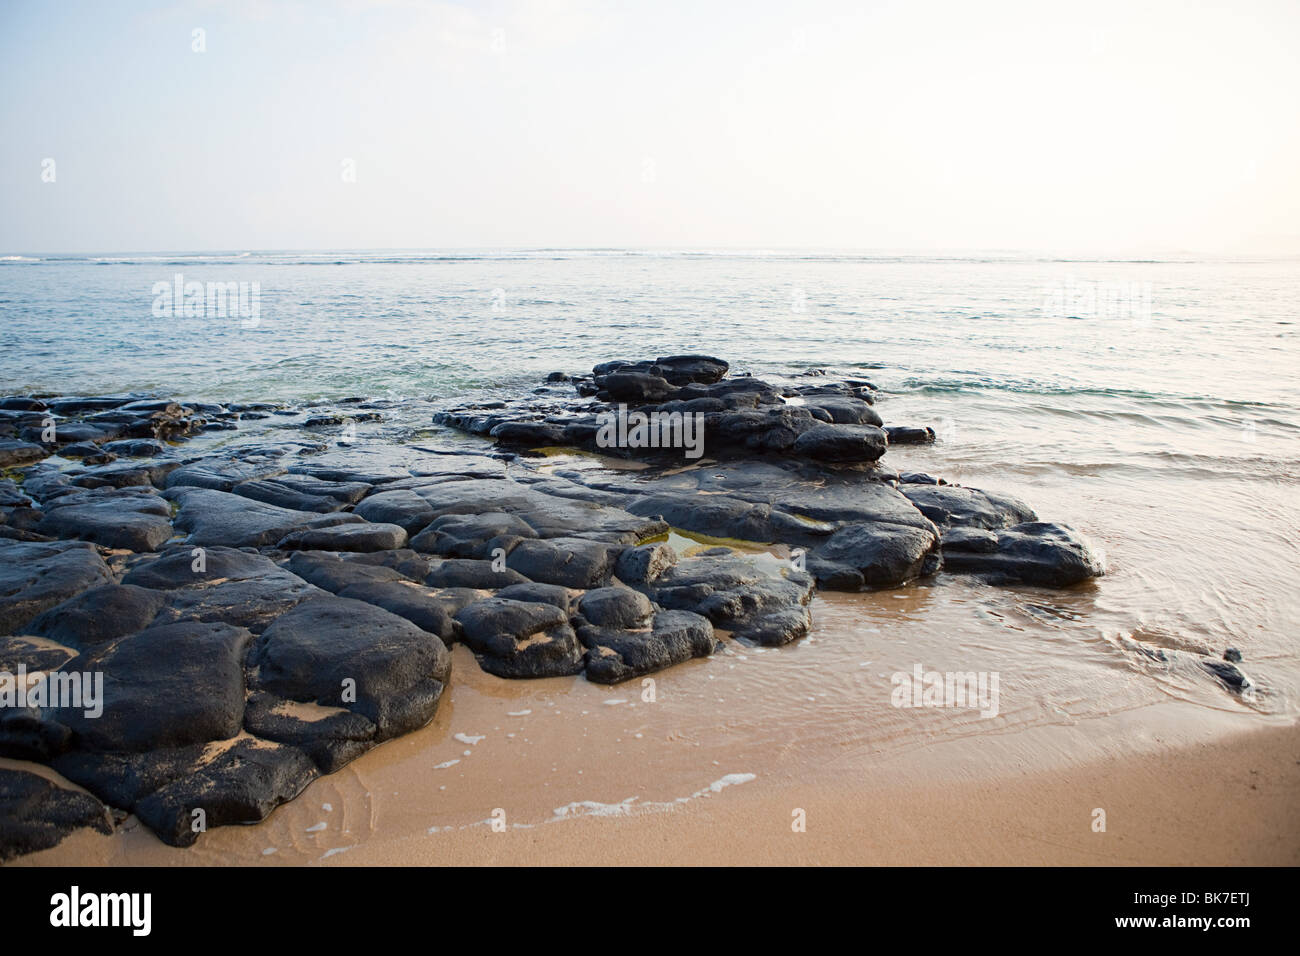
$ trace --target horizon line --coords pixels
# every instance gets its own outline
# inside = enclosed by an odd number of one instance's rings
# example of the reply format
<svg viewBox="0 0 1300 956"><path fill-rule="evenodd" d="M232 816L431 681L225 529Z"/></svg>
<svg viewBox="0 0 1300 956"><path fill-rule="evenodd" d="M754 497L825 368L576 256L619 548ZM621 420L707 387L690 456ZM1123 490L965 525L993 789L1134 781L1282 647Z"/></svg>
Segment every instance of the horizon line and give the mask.
<svg viewBox="0 0 1300 956"><path fill-rule="evenodd" d="M228 256L361 253L559 253L692 254L702 256L722 256L738 253L779 256L792 254L934 258L968 258L972 256L991 256L1090 261L1159 261L1176 258L1200 260L1269 259L1279 260L1300 258L1300 249L1244 252L1211 251L1183 248L1169 248L1157 250L1068 250L1056 248L974 247L894 247L794 246L702 244L698 246L633 244L625 245L574 245L554 246L522 244L516 245L384 246L360 247L331 246L313 247L243 247L60 251L8 250L0 253L0 260L96 257L176 256L193 255Z"/></svg>

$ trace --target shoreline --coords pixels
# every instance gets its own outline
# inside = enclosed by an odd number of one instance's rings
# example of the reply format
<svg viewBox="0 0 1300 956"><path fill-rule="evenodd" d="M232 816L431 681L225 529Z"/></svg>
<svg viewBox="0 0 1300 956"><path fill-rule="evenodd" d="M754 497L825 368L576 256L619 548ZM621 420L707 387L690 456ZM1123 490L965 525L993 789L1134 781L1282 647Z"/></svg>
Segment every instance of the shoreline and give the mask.
<svg viewBox="0 0 1300 956"><path fill-rule="evenodd" d="M825 767L770 771L677 803L671 799L627 805L606 804L558 818L550 801L537 794L531 807L511 806L521 821L495 833L487 819L430 833L420 825L432 815L423 805L401 740L379 748L335 776L356 774L374 790L374 800L358 809L373 829L351 845L315 853L314 861L258 849L320 815L318 797L344 786L325 777L257 825L223 828L189 851L167 847L137 823L110 837L79 830L57 847L12 861L9 865L303 865L927 865L1180 865L1300 865L1300 834L1292 824L1300 815L1300 724L1222 714L1207 722L1203 708L1169 702L1070 726L1038 727L1017 733L971 736L875 757L846 759ZM475 783L485 807L500 796L486 772ZM795 807L806 811L806 832L791 829ZM1106 809L1106 832L1093 832L1094 810Z"/></svg>
<svg viewBox="0 0 1300 956"><path fill-rule="evenodd" d="M1177 750L1144 767L1133 761L1106 760L1092 766L935 783L828 790L804 781L776 793L738 791L726 801L708 801L667 814L648 814L611 824L594 816L572 823L580 832L465 835L422 855L415 845L401 848L409 863L616 864L623 865L1134 865L1295 865L1300 862L1300 838L1290 826L1300 810L1299 732L1292 728L1248 733L1241 738ZM1091 803L1109 805L1107 833L1092 833L1089 824ZM347 864L395 863L395 852L359 851ZM1227 775L1190 790L1183 786L1189 776L1210 769L1223 772ZM808 829L803 834L790 832L791 806L807 809ZM1061 817L1068 810L1076 814L1068 824ZM1186 840L1192 828L1199 828L1191 845ZM1270 767L1273 757L1291 759Z"/></svg>
<svg viewBox="0 0 1300 956"><path fill-rule="evenodd" d="M1300 729L1289 727L1248 732L1222 740L1176 749L1144 764L1135 759L1104 759L1090 765L955 780L829 788L804 780L774 792L738 789L724 800L701 801L668 813L647 813L613 822L592 816L571 822L575 831L462 832L438 847L405 840L388 849L361 847L345 865L408 864L691 865L1118 865L1125 866L1300 865L1300 837L1292 825L1300 810ZM1096 803L1108 805L1107 833L1091 832L1091 811ZM807 810L807 832L791 832L792 807ZM1186 787L1188 777L1204 775L1200 786Z"/></svg>

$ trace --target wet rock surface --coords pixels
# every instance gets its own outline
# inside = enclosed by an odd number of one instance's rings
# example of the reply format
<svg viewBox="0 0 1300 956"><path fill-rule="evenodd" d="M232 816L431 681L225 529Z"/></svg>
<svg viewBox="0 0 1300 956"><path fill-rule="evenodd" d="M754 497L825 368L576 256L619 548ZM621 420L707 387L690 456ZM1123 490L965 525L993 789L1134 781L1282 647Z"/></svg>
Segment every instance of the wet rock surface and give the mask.
<svg viewBox="0 0 1300 956"><path fill-rule="evenodd" d="M91 544L78 542L25 542L0 539L0 628L7 633L23 633L23 629L35 616L92 587L112 581L112 572Z"/></svg>
<svg viewBox="0 0 1300 956"><path fill-rule="evenodd" d="M1019 583L1048 587L1066 587L1100 575L1103 571L1101 560L1083 536L1061 525L1032 521L1014 525L997 533L985 532L986 537L945 538L944 557L949 570L982 575L993 583Z"/></svg>
<svg viewBox="0 0 1300 956"><path fill-rule="evenodd" d="M70 728L72 748L98 752L141 752L235 737L241 728L245 696L244 657L253 636L247 630L222 623L188 621L149 628L79 655L63 665L65 672L103 674L102 713L84 708L84 700L75 705L49 708L48 719Z"/></svg>
<svg viewBox="0 0 1300 956"><path fill-rule="evenodd" d="M146 394L0 399L0 671L38 673L46 696L0 707L0 755L46 763L94 796L0 772L0 854L28 852L55 843L72 826L111 826L110 808L134 814L168 843L187 846L212 826L252 822L378 744L430 722L452 677L449 647L463 641L485 671L507 679L573 677L613 685L724 651L730 641L778 647L808 634L815 589L893 588L942 573L970 574L998 584L1069 588L1103 573L1098 553L1080 533L1040 518L1020 501L886 468L890 444L936 441L929 425L885 424L873 384L808 376L772 383L736 374L719 358L687 355L604 363L587 375L556 374L538 392L455 407L428 406L420 430L389 425L385 401L292 407L179 402ZM1202 665L1231 689L1248 686L1232 659ZM94 699L52 698L83 678Z"/></svg>
<svg viewBox="0 0 1300 956"><path fill-rule="evenodd" d="M812 598L813 580L808 574L785 568L775 570L763 567L757 562L724 547L704 550L697 558L674 564L652 582L638 586L658 605L667 609L689 611L702 616L739 639L766 645L784 644L805 635L811 622L805 606Z"/></svg>
<svg viewBox="0 0 1300 956"><path fill-rule="evenodd" d="M456 618L462 629L464 643L477 655L480 665L489 672L502 677L522 678L566 676L582 671L583 656L568 614L554 604L494 597L470 604L459 611Z"/></svg>
<svg viewBox="0 0 1300 956"><path fill-rule="evenodd" d="M233 547L263 547L273 545L296 532L361 521L356 515L303 512L268 504L223 491L202 488L180 487L167 491L167 496L179 508L175 523L177 529L188 533L188 542L195 545L223 545Z"/></svg>
<svg viewBox="0 0 1300 956"><path fill-rule="evenodd" d="M324 595L306 601L282 615L260 636L249 663L257 670L253 686L286 699L348 709L367 718L376 727L378 741L408 732L429 722L450 676L450 659L440 638L377 606L350 598Z"/></svg>
<svg viewBox="0 0 1300 956"><path fill-rule="evenodd" d="M690 659L710 655L720 646L709 619L688 611L659 609L643 593L625 588L607 587L588 591L579 599L576 618L578 638L586 649L585 661L587 678L598 683L613 684L654 672Z"/></svg>
<svg viewBox="0 0 1300 956"><path fill-rule="evenodd" d="M50 503L35 530L52 538L78 538L108 547L140 552L154 551L173 536L170 505L150 488L107 494L98 491L67 495Z"/></svg>

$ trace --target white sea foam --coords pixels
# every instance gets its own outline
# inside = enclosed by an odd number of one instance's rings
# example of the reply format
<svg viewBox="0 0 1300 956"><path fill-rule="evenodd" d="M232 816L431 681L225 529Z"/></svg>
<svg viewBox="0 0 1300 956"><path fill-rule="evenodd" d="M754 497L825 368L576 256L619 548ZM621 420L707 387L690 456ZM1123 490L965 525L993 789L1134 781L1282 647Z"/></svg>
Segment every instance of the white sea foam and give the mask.
<svg viewBox="0 0 1300 956"><path fill-rule="evenodd" d="M604 803L597 801L578 801L556 808L550 822L584 816L595 816L604 817L625 816L640 811L664 810L721 792L725 788L742 784L756 779L756 775L751 773L732 773L724 776L688 796L678 797L670 801L641 801L638 796L631 796L618 803Z"/></svg>

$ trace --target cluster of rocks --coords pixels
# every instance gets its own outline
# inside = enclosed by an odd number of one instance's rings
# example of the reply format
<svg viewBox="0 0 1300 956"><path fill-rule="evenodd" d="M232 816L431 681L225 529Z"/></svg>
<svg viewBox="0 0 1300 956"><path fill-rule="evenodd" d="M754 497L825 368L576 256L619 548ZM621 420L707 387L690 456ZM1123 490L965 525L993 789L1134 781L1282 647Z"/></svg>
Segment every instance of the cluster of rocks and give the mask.
<svg viewBox="0 0 1300 956"><path fill-rule="evenodd" d="M3 399L0 410L0 674L41 675L0 702L0 755L45 763L103 803L22 771L0 771L0 853L39 849L73 826L101 826L130 811L170 844L188 845L207 827L255 820L377 744L429 722L450 679L450 646L463 642L486 672L512 679L584 674L591 682L618 683L718 651L725 637L775 647L807 634L814 588L891 588L944 569L1002 581L1064 587L1102 573L1086 541L1066 527L1042 522L1020 501L881 468L878 460L891 442L934 439L929 428L886 429L873 407L875 387L858 380L777 387L747 376L727 378L727 363L697 355L600 365L587 377L553 376L540 395L442 411L437 423L495 439L496 445L359 442L348 430L383 413L359 400L332 410L177 403L139 396ZM685 463L669 449L635 450L597 445L598 417L617 406L703 415L706 457ZM541 468L527 450L554 444L646 459L645 470ZM52 694L57 675L102 675L102 713ZM755 544L676 551L666 542L671 531ZM226 440L187 454L191 441L210 432Z"/></svg>
<svg viewBox="0 0 1300 956"><path fill-rule="evenodd" d="M541 411L536 400L500 401L445 410L433 416L436 422L521 450L567 445L616 457L635 457L660 465L660 473L628 479L573 471L558 474L615 496L611 499L634 514L660 516L677 529L807 550L807 567L819 587L844 590L897 586L940 569L979 575L993 582L1065 587L1102 574L1102 563L1082 537L1067 527L1040 521L1027 505L1016 499L952 485L925 474L891 472L878 462L891 444L933 443L936 432L929 426L886 426L874 407L876 386L864 379L776 385L748 376L727 377L726 361L692 354L639 362L611 362L596 366L591 376L571 379L576 397ZM601 425L628 407L643 415L697 414L703 430L701 466L675 473L671 466L692 463L680 448L609 444Z"/></svg>
<svg viewBox="0 0 1300 956"><path fill-rule="evenodd" d="M934 442L936 433L930 427L886 426L873 407L877 386L862 380L779 387L749 376L725 378L729 364L716 358L694 355L666 357L650 362L610 362L596 366L592 376L572 379L577 396L596 399L547 416L528 406L511 408L505 403L449 410L435 417L435 421L476 434L489 435L502 444L524 447L571 446L613 455L640 456L644 450L601 442L599 415L617 404L636 408L639 412L701 416L705 444L712 456L781 456L824 463L869 463L880 459L889 444Z"/></svg>
<svg viewBox="0 0 1300 956"><path fill-rule="evenodd" d="M165 452L168 441L186 438L199 432L233 429L239 427L232 421L244 411L256 413L258 406L224 406L208 403L181 405L172 401L128 396L70 397L47 398L20 396L0 399L0 469L44 460L56 447L62 457L98 464L110 463L120 457L151 457Z"/></svg>

